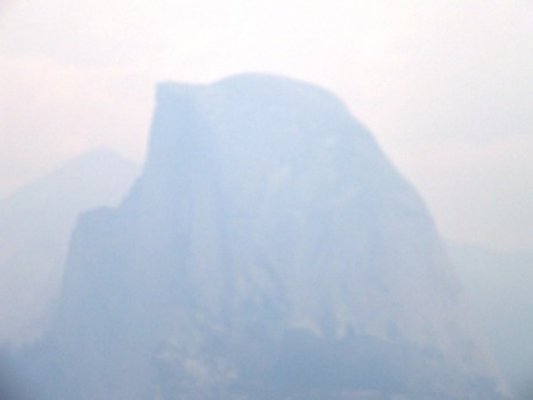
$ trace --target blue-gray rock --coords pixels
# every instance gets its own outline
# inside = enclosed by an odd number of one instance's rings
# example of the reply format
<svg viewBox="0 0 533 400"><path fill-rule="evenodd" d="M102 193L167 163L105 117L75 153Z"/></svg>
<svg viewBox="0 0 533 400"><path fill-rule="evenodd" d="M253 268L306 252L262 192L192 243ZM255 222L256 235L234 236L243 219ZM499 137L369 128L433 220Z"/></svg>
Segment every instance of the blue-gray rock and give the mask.
<svg viewBox="0 0 533 400"><path fill-rule="evenodd" d="M208 85L159 84L148 157L142 174L120 208L93 211L81 217L72 240L61 303L50 334L30 358L49 361L48 375L40 374L52 399L321 399L503 399L506 393L465 310L462 296L431 218L413 187L397 173L367 131L332 94L315 86L283 78L258 75L242 75Z"/></svg>

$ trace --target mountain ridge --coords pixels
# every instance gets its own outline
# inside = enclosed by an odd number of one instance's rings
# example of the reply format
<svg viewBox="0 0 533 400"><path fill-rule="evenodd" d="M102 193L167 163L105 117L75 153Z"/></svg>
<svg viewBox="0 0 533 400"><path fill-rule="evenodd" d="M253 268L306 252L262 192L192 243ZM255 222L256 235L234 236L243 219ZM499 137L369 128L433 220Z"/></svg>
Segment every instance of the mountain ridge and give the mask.
<svg viewBox="0 0 533 400"><path fill-rule="evenodd" d="M22 344L34 341L45 329L50 311L59 293L63 264L67 251L70 232L74 227L78 214L96 206L117 204L137 173L137 167L111 150L103 149L95 149L70 160L51 172L25 186L10 196L0 201L0 272L2 276L0 292L7 298L0 302L3 306L0 311L0 343L5 346Z"/></svg>
<svg viewBox="0 0 533 400"><path fill-rule="evenodd" d="M343 399L381 398L388 399L504 399L501 385L462 310L461 296L433 221L415 190L395 171L368 132L330 92L293 80L245 75L209 85L159 85L147 159L143 173L119 208L95 210L81 217L72 239L61 305L44 348L61 361L57 373L64 383L49 386L50 398L119 398L260 399Z"/></svg>

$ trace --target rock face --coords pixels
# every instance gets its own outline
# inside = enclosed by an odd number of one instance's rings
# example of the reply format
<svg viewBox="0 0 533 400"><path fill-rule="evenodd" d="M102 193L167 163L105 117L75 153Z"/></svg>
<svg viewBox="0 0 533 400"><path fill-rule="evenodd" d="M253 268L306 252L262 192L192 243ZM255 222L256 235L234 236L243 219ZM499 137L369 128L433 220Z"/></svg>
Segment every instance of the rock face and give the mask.
<svg viewBox="0 0 533 400"><path fill-rule="evenodd" d="M0 346L19 346L36 340L45 328L53 301L57 300L60 290L64 264L69 246L69 239L79 214L96 207L118 205L138 174L138 166L107 149L95 149L69 161L59 168L23 188L7 198L0 200Z"/></svg>
<svg viewBox="0 0 533 400"><path fill-rule="evenodd" d="M74 233L64 283L62 302L48 337L32 355L33 367L53 399L360 399L496 399L505 398L464 312L461 295L430 217L413 188L395 171L368 133L336 98L320 88L283 78L245 74L207 86L191 86L168 83L159 85L149 153L142 175L122 205L115 209L100 209L83 215ZM38 364L51 365L44 374Z"/></svg>

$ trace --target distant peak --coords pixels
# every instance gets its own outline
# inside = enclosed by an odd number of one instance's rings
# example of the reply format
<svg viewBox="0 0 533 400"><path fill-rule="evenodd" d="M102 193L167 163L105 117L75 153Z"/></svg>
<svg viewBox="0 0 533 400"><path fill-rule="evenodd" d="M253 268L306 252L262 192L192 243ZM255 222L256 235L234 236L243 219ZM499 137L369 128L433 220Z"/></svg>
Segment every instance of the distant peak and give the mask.
<svg viewBox="0 0 533 400"><path fill-rule="evenodd" d="M343 102L332 92L325 88L317 84L276 74L253 72L246 72L233 75L208 83L187 83L171 81L163 81L157 84L156 94L158 101L194 96L203 90L219 90L231 92L234 91L253 93L254 95L261 94L275 94L279 96L318 98L329 101L338 105L344 106Z"/></svg>

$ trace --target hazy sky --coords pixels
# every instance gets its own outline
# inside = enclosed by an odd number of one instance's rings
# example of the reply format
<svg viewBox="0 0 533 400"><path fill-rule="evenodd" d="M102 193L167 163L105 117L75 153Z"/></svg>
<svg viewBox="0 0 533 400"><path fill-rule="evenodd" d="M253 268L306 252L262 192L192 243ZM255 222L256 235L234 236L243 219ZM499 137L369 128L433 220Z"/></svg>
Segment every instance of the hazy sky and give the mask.
<svg viewBox="0 0 533 400"><path fill-rule="evenodd" d="M429 1L425 0L372 1L306 0L205 0L0 0L0 197L86 149L103 144L139 160L143 157L153 103L153 82L160 80L207 82L235 73L253 71L278 73L318 83L337 93L369 128L398 168L414 183L427 202L445 238L503 249L533 248L533 2L526 0Z"/></svg>

